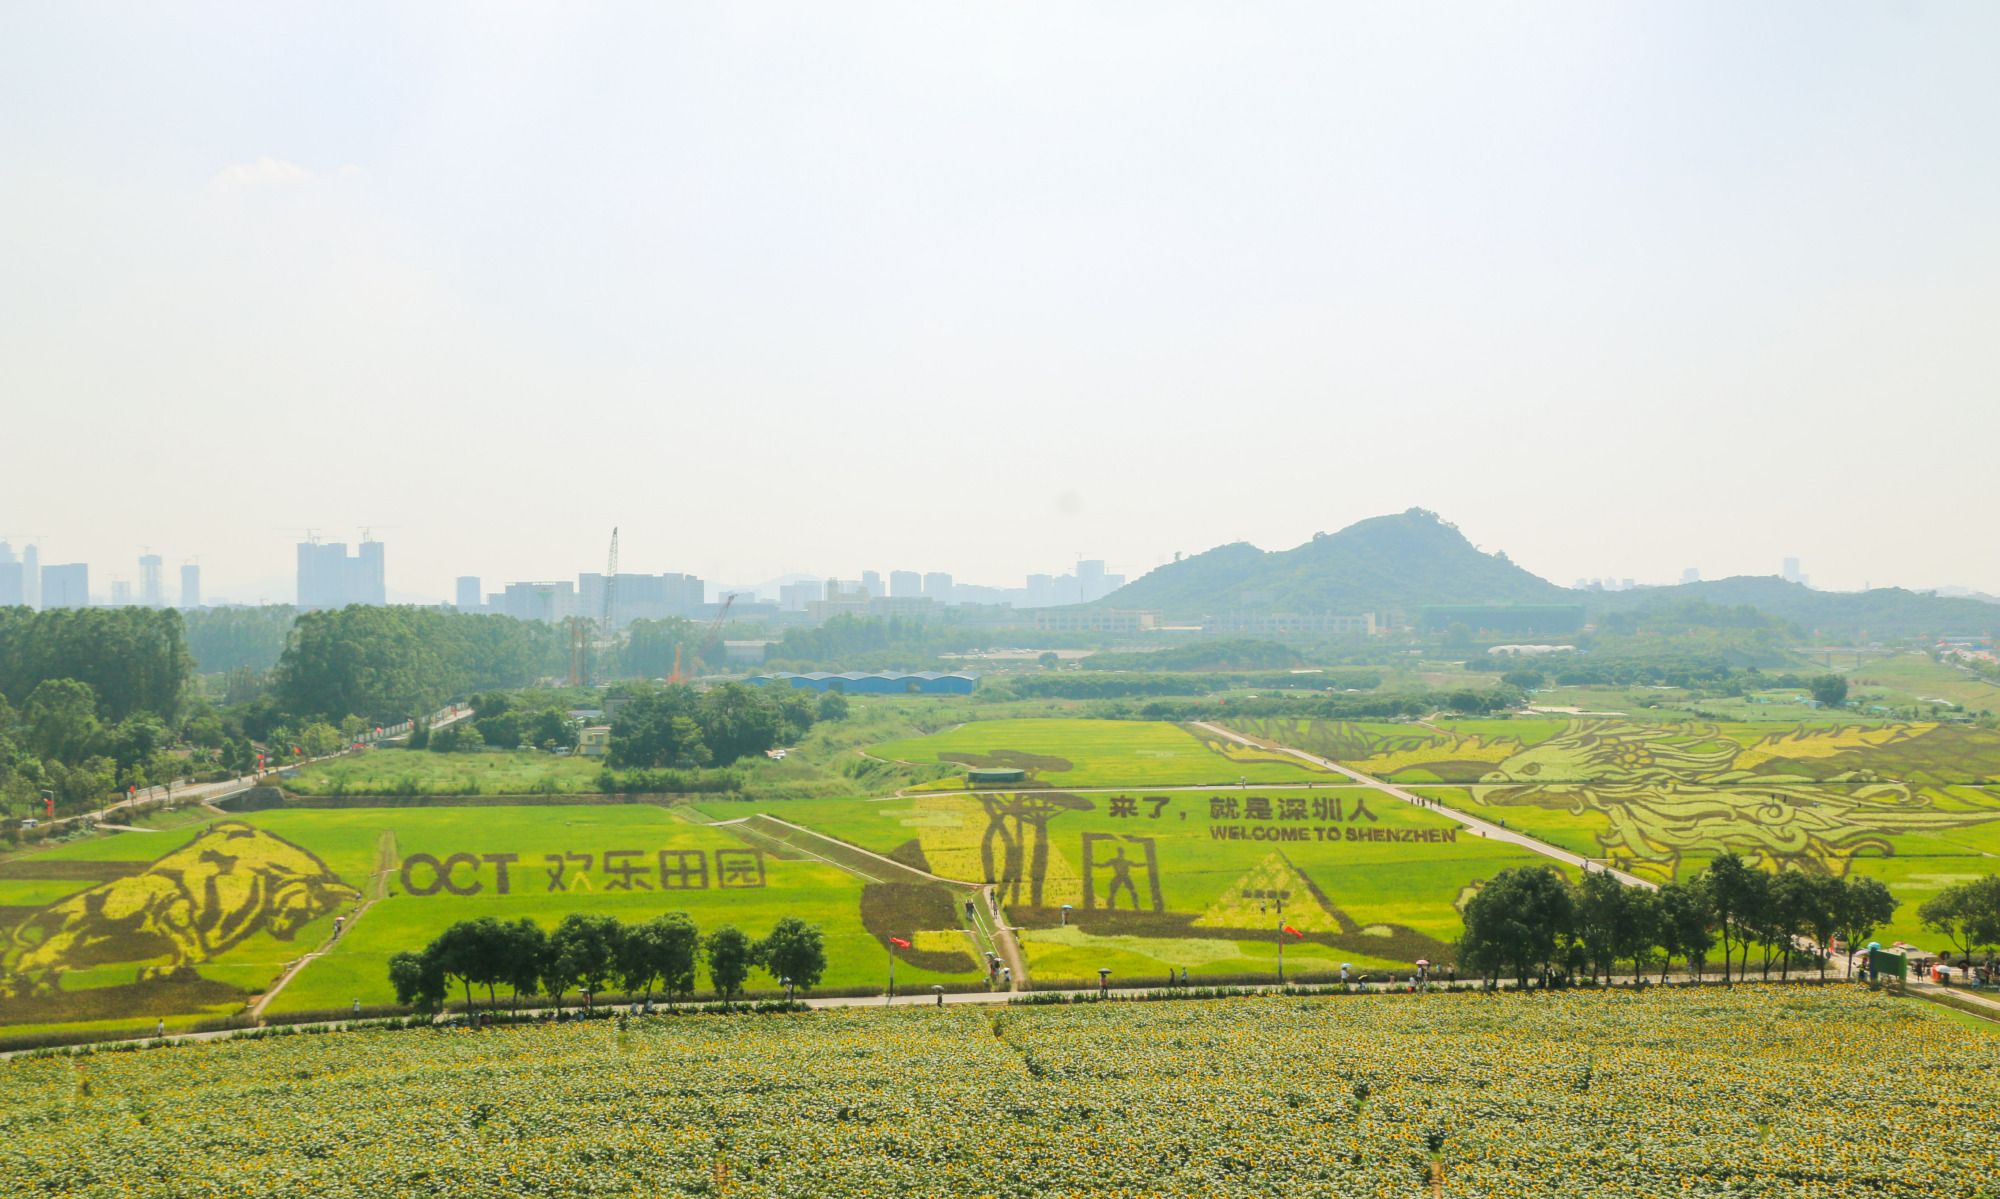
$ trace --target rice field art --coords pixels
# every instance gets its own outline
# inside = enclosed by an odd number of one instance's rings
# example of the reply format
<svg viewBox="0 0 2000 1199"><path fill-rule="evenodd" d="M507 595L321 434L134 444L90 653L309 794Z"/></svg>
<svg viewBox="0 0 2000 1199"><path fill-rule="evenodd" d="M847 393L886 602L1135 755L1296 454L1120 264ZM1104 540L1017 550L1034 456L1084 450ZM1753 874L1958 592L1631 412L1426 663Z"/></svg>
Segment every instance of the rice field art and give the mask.
<svg viewBox="0 0 2000 1199"><path fill-rule="evenodd" d="M731 923L755 938L789 915L820 925L829 951L828 990L881 987L892 951L905 986L978 983L986 977L982 943L969 931L963 901L968 893L887 863L837 860L827 852L803 850L744 825L713 825L656 805L439 807L268 810L163 834L120 832L0 864L0 1038L51 1031L185 1029L200 1021L247 1015L288 1017L394 1004L387 966L393 954L422 947L455 921L491 916L553 927L570 912L601 914L636 923L670 911L686 912L704 931ZM756 990L777 986L759 973L750 982Z"/></svg>
<svg viewBox="0 0 2000 1199"><path fill-rule="evenodd" d="M174 1009L230 1002L239 992L204 979L199 968L259 941L290 943L305 929L359 898L359 892L332 872L315 854L284 838L242 822L224 821L207 827L186 844L151 862L31 862L13 864L10 877L64 880L84 888L40 907L21 912L5 931L5 954L0 959L0 1010L24 1021L86 1018L101 1011ZM96 981L101 985L65 990L70 978Z"/></svg>
<svg viewBox="0 0 2000 1199"><path fill-rule="evenodd" d="M1359 972L1407 972L1419 958L1447 964L1461 929L1460 907L1483 881L1501 870L1542 860L1529 850L1467 833L1445 813L1412 807L1364 788L1327 784L1311 787L1248 786L1186 790L924 792L880 800L784 804L786 818L939 876L988 884L1011 925L1017 927L1031 982L1040 989L1095 983L1106 969L1117 983L1161 982L1185 969L1190 979L1275 979L1282 963L1289 977L1336 975L1343 962ZM700 808L720 818L758 810L757 804L702 803Z"/></svg>

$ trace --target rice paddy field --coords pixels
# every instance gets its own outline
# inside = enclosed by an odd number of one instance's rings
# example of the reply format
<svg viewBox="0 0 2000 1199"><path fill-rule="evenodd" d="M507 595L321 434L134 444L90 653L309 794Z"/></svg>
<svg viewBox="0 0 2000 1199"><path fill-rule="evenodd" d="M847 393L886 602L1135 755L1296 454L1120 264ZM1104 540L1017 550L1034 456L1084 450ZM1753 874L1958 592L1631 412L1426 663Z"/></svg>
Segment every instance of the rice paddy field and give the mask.
<svg viewBox="0 0 2000 1199"><path fill-rule="evenodd" d="M991 882L1011 923L1018 927L1031 978L1037 986L1094 985L1102 968L1121 980L1163 980L1168 969L1193 977L1274 976L1281 938L1290 975L1336 973L1343 962L1363 971L1407 971L1418 958L1447 962L1460 929L1459 905L1480 882L1507 868L1546 860L1531 851L1465 833L1447 814L1412 807L1366 788L1323 783L1310 787L1249 787L1169 791L928 793L865 801L784 804L785 819L950 878ZM720 820L773 809L753 803L702 802L698 809Z"/></svg>
<svg viewBox="0 0 2000 1199"><path fill-rule="evenodd" d="M1880 877L1900 899L1899 913L1883 937L1926 944L1935 939L1916 920L1916 906L1946 886L1996 872L2000 856L2000 734L1972 726L1930 723L1801 725L1783 722L1640 723L1615 716L1444 722L1433 726L1301 721L1239 722L1240 731L1326 756L1467 813L1658 880L1685 877L1722 851L1735 852L1765 865Z"/></svg>
<svg viewBox="0 0 2000 1199"><path fill-rule="evenodd" d="M867 748L873 757L916 764L948 763L969 768L1023 769L1036 786L1069 787L1226 784L1324 781L1328 775L1300 762L1247 749L1221 739L1206 739L1175 723L1076 719L977 720L928 736L891 741ZM963 789L969 784L956 777L927 785L931 789Z"/></svg>
<svg viewBox="0 0 2000 1199"><path fill-rule="evenodd" d="M567 794L593 792L604 764L599 760L529 751L462 753L447 754L388 748L371 750L302 767L296 778L284 780L284 788L296 794L313 796L492 795Z"/></svg>
<svg viewBox="0 0 2000 1199"><path fill-rule="evenodd" d="M473 1196L1184 1196L1993 1196L2000 1140L1993 1123L2000 1078L1978 1067L1995 1042L1929 1007L1848 987L1742 987L1529 995L1296 996L1063 1006L853 1009L778 1016L660 1017L536 1027L332 1033L0 1062L0 1191L10 1195L383 1199Z"/></svg>
<svg viewBox="0 0 2000 1199"><path fill-rule="evenodd" d="M877 988L886 976L890 935L914 941L898 968L900 983L975 982L985 974L978 941L962 927L955 891L935 884L879 881L653 804L532 807L295 809L260 812L163 833L126 833L78 842L0 866L0 900L11 914L0 1003L0 1036L83 1024L109 1031L170 1018L175 1026L240 1011L306 953L314 955L267 1004L271 1015L393 1003L386 967L390 955L422 946L453 921L491 915L506 920L528 917L550 928L569 912L590 911L637 922L666 911L686 911L706 931L728 922L757 938L787 914L821 926L829 960L824 989ZM752 987L776 986L758 971Z"/></svg>
<svg viewBox="0 0 2000 1199"><path fill-rule="evenodd" d="M1927 944L1914 909L1944 885L1992 873L2000 855L2000 735L1964 725L1629 721L1618 717L1544 717L1420 723L1243 721L1241 732L1325 756L1417 792L1440 806L1417 808L1279 751L1172 724L1035 718L970 722L932 735L869 746L866 754L916 763L1013 763L1030 776L1014 788L968 788L961 778L917 783L892 796L456 807L357 801L326 808L284 808L84 839L0 861L0 1036L192 1023L257 1009L275 1017L389 1003L386 960L469 916L529 917L549 928L571 911L603 912L634 921L681 909L705 929L731 922L756 937L786 914L819 924L827 937L829 991L880 988L896 937L899 983L978 985L994 942L984 890L1019 934L1016 982L1044 989L1113 981L1272 979L1324 977L1339 970L1404 973L1415 961L1452 962L1464 902L1500 870L1548 861L1530 849L1486 840L1453 818L1461 811L1660 880L1689 874L1726 849L1764 864L1883 877L1904 905L1885 937Z"/></svg>

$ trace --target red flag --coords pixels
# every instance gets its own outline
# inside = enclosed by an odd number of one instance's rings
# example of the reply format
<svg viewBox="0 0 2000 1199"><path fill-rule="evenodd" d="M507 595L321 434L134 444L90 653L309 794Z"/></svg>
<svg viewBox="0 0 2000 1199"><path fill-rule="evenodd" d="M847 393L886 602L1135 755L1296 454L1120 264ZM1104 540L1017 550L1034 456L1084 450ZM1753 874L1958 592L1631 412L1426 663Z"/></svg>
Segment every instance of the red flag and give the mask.
<svg viewBox="0 0 2000 1199"><path fill-rule="evenodd" d="M1289 924L1282 926L1283 932L1302 940L1305 935Z"/></svg>
<svg viewBox="0 0 2000 1199"><path fill-rule="evenodd" d="M907 949L912 948L912 943L905 939L891 936L890 940L892 944L900 948Z"/></svg>

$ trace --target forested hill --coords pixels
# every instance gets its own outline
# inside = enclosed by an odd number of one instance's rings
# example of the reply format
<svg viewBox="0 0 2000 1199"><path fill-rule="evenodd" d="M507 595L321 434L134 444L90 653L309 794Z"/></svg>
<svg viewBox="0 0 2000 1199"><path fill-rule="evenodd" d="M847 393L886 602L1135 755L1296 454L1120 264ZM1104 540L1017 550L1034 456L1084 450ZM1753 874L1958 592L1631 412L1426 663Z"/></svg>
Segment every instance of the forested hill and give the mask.
<svg viewBox="0 0 2000 1199"><path fill-rule="evenodd" d="M1268 553L1244 542L1225 546L1158 568L1099 602L1110 607L1159 610L1173 618L1197 618L1230 612L1341 613L1404 611L1412 616L1424 605L1495 603L1545 604L1576 601L1576 595L1518 567L1501 554L1483 554L1453 526L1427 510L1412 509L1404 513L1365 520L1333 534L1321 534L1293 549Z"/></svg>
<svg viewBox="0 0 2000 1199"><path fill-rule="evenodd" d="M1991 634L2000 631L2000 605L1972 598L1949 598L1897 588L1877 588L1862 592L1819 591L1772 576L1741 576L1721 580L1607 593L1576 593L1594 613L1626 611L1683 599L1695 599L1719 607L1750 606L1800 629L1840 639Z"/></svg>
<svg viewBox="0 0 2000 1199"><path fill-rule="evenodd" d="M1398 613L1413 621L1425 606L1479 604L1581 604L1594 621L1612 613L1696 601L1720 609L1747 606L1788 623L1803 635L1839 639L1992 633L2000 629L2000 604L1887 588L1858 592L1817 591L1773 577L1747 577L1617 592L1582 591L1559 587L1515 565L1502 553L1483 553L1433 512L1413 508L1401 514L1369 519L1288 550L1269 553L1247 543L1228 544L1156 569L1097 602L1103 607L1158 610L1171 619L1192 620L1231 614Z"/></svg>

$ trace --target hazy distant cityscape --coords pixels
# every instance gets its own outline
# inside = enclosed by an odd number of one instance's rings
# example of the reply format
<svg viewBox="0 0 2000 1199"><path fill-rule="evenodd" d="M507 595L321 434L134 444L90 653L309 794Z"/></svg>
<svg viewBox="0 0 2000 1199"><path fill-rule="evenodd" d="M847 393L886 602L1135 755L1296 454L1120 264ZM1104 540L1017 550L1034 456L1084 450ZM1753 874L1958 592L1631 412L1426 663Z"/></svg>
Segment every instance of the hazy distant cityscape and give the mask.
<svg viewBox="0 0 2000 1199"><path fill-rule="evenodd" d="M950 572L869 569L836 576L790 575L753 584L720 584L685 572L617 572L608 610L605 603L605 572L580 572L572 579L543 578L493 582L478 574L457 575L451 600L391 598L386 543L365 534L353 545L314 538L298 542L291 605L303 611L404 602L555 623L583 614L622 629L637 620L683 619L712 620L723 615L780 626L822 623L838 615L926 619L957 607L965 618L998 617L1008 611L1062 608L1096 603L1124 587L1128 576L1109 570L1104 559L1081 559L1063 573L1030 573L1018 587L959 582ZM146 550L136 558L133 576L93 574L90 562L46 563L40 546L0 540L0 605L32 608L135 607L192 609L288 602L244 593L212 595L205 591L201 564L192 557L180 563L170 587L166 556ZM1577 577L1572 591L1606 593L1673 584L1625 576ZM1797 556L1783 556L1773 577L1808 588L1813 582ZM1942 596L1989 598L1975 589L1950 586L1926 589ZM1689 566L1673 582L1687 586L1704 581L1701 568Z"/></svg>
<svg viewBox="0 0 2000 1199"><path fill-rule="evenodd" d="M581 572L573 579L538 579L498 582L489 590L482 575L459 575L450 606L459 611L557 623L583 614L602 619L606 611L606 579L612 578L610 616L619 628L641 619L714 618L727 605L733 616L775 623L818 623L837 615L925 617L948 607L1033 609L1092 603L1123 587L1127 576L1108 570L1104 560L1087 558L1065 573L1030 574L1018 588L962 583L945 571L867 570L830 578L796 575L749 586L717 585L688 572ZM36 608L137 607L193 609L264 601L205 596L199 562L180 564L178 589L167 589L163 555L147 552L137 558L136 580L115 574L94 590L89 563L43 564L40 547L0 541L0 605ZM310 539L297 543L293 605L304 611L390 603L386 543L366 536L357 544Z"/></svg>

